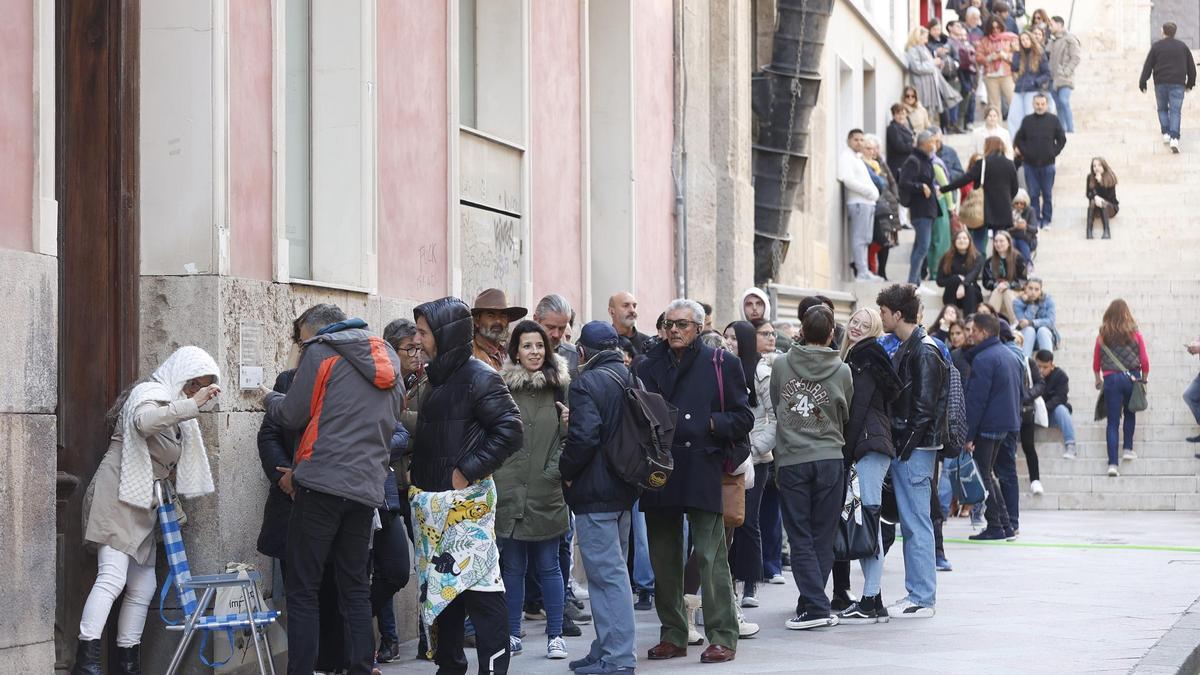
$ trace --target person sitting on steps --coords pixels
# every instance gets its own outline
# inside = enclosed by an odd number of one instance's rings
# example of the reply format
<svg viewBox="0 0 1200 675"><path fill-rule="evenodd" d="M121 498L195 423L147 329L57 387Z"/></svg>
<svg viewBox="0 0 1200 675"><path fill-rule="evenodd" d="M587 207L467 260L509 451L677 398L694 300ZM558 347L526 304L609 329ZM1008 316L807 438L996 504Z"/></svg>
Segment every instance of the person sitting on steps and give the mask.
<svg viewBox="0 0 1200 675"><path fill-rule="evenodd" d="M1086 193L1088 200L1087 223L1087 239L1093 239L1093 228L1095 219L1098 215L1103 226L1102 239L1111 239L1109 220L1118 213L1119 206L1115 191L1117 178L1107 162L1101 157L1094 157L1091 163L1091 169L1086 182Z"/></svg>

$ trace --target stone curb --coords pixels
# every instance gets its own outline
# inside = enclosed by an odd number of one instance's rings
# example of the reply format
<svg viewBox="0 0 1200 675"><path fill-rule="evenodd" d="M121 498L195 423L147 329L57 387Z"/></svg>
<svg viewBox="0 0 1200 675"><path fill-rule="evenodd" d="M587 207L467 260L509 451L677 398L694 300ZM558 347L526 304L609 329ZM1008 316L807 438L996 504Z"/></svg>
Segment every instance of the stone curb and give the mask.
<svg viewBox="0 0 1200 675"><path fill-rule="evenodd" d="M1200 672L1200 600L1199 598L1129 672L1138 675L1193 675Z"/></svg>

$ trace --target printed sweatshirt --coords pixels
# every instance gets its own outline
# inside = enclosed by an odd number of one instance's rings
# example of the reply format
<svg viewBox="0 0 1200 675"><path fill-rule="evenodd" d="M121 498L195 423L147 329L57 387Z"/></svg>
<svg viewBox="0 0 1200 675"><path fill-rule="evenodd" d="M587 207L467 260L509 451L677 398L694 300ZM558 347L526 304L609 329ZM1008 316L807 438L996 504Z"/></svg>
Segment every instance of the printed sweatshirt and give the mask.
<svg viewBox="0 0 1200 675"><path fill-rule="evenodd" d="M776 443L774 454L776 465L781 467L828 459L841 460L844 443L844 429L849 417L850 402L853 396L853 383L850 369L832 348L795 344L787 354L777 358L773 364L770 389L771 401L776 413Z"/></svg>

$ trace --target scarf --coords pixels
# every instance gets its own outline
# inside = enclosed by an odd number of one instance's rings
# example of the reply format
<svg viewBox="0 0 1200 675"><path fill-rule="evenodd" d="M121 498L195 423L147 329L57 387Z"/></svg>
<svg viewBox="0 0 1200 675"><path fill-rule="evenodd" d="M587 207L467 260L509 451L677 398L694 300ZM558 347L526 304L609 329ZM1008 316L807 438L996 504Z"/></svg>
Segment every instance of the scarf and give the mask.
<svg viewBox="0 0 1200 675"><path fill-rule="evenodd" d="M212 375L215 383L219 381L219 369L212 357L199 347L185 346L176 351L154 371L149 380L134 387L123 404L118 422L123 432L122 460L120 469L119 500L132 506L148 509L152 507L154 475L149 449L145 439L136 428L135 410L144 402L153 401L166 404L184 397L183 388L191 379ZM197 420L191 419L179 423L182 440L182 453L176 468L176 491L187 498L215 492L209 463Z"/></svg>

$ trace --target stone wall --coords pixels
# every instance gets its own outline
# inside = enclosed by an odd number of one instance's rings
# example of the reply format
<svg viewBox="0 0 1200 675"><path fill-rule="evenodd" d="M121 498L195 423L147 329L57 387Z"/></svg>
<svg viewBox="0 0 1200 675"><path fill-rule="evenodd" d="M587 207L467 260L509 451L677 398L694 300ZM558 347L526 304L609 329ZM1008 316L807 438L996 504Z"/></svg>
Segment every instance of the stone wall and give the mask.
<svg viewBox="0 0 1200 675"><path fill-rule="evenodd" d="M8 335L0 343L0 361L6 364L0 379L0 463L4 472L0 485L0 564L4 581L0 585L0 671L31 673L52 673L55 664L54 633L56 587L55 510L57 371L57 261L54 257L5 249L0 251L0 296L8 299Z"/></svg>

